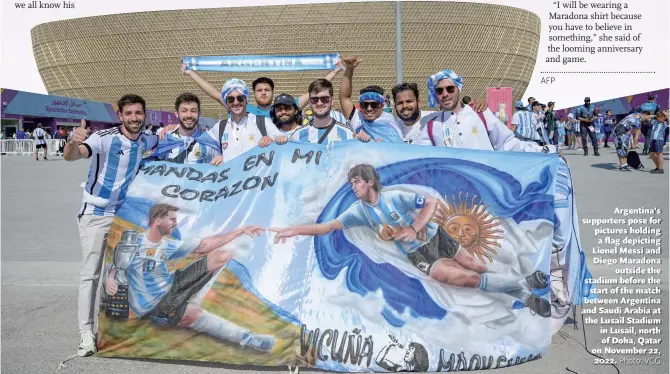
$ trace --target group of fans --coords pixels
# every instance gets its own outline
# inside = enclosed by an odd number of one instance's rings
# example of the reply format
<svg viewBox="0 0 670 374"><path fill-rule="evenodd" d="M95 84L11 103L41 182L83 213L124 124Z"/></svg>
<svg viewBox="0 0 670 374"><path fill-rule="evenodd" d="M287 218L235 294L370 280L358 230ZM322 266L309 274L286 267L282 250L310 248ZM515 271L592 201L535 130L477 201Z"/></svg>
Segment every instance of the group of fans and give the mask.
<svg viewBox="0 0 670 374"><path fill-rule="evenodd" d="M103 252L102 245L117 209L123 203L127 191L143 159L151 158L185 164L206 163L218 166L227 163L255 147L266 147L273 143L281 145L290 141L326 144L337 141L403 143L443 147L506 151L558 153L558 147L545 137L539 139L527 132L526 123L515 114L512 131L487 108L485 100L475 100L464 106L461 96L464 80L451 70L445 69L429 77L427 94L429 107L439 106L440 111L420 111L421 99L417 83L402 83L392 88L391 93L395 114L388 112L389 101L380 86L369 86L361 89L357 104L352 99L353 75L362 60L357 57L342 58L338 67L324 78L313 81L307 88L307 92L296 98L287 94L281 94L274 98L274 82L268 78L258 78L251 86L257 106L249 105L250 91L244 80L229 79L220 91L200 77L197 73L182 65L182 72L193 79L201 89L227 109L230 118L218 122L210 129L201 129L198 124L200 115L200 99L193 93L182 93L174 103L179 124L164 127L157 136L144 133L146 102L138 95L124 95L118 103L121 126L92 133L85 126L85 121L74 132L64 149L64 158L69 161L92 157L87 183L84 188L82 206L77 216L83 255L80 277L78 316L81 335L78 355L85 356L95 353L94 316ZM344 71L339 90L340 112L333 110L334 93L331 79ZM312 117L303 125L302 111L307 105ZM219 323L197 319L191 327ZM175 313L183 309L183 305L174 305ZM160 314L166 312L166 306L161 302ZM591 118L583 118L585 123Z"/></svg>
<svg viewBox="0 0 670 374"><path fill-rule="evenodd" d="M576 149L583 148L584 156L588 156L588 142L590 138L595 156L599 156L598 146L602 140L604 148L609 148L609 139L613 134L615 146L619 161L619 170L626 171L631 171L627 158L636 158L638 153L634 151L638 145L639 136L643 134L645 138L642 155L648 155L657 167L650 173L659 174L664 174L662 152L667 140L668 116L655 101L655 97L649 94L647 102L636 108L627 116L619 122L610 109L606 111L601 129L602 139L597 137L596 125L599 115L599 108L591 105L591 101L589 97L584 98L584 104L565 117L556 115L553 101L546 105L542 104L533 97L529 97L527 106L521 101L517 101L515 105L516 110L511 123L511 129L519 138L532 140L542 144L551 144L558 145L560 149Z"/></svg>

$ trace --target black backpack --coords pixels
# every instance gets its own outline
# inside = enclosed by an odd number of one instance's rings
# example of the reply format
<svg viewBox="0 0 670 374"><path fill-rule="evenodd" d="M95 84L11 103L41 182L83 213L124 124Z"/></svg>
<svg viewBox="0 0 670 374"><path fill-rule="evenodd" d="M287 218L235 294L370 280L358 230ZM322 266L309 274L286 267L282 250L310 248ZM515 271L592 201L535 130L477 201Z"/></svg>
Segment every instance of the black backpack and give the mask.
<svg viewBox="0 0 670 374"><path fill-rule="evenodd" d="M635 169L644 169L644 167L641 162L640 158L637 152L633 150L630 150L627 156L627 164L631 167Z"/></svg>

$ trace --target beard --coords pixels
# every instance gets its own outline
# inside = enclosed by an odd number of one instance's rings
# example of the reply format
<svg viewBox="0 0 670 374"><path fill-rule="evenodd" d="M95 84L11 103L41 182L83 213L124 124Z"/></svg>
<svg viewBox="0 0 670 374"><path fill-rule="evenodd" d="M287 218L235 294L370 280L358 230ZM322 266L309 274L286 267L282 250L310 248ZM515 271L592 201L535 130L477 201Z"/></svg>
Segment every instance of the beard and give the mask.
<svg viewBox="0 0 670 374"><path fill-rule="evenodd" d="M123 124L124 128L130 133L132 134L136 134L142 131L142 128L144 124L143 121L124 121Z"/></svg>
<svg viewBox="0 0 670 374"><path fill-rule="evenodd" d="M296 121L296 115L292 115L294 116L282 117L277 117L276 122L277 126L284 126L292 124Z"/></svg>
<svg viewBox="0 0 670 374"><path fill-rule="evenodd" d="M398 112L398 116L401 120L406 121L414 122L419 118L420 114L420 108L417 107L409 116L405 116Z"/></svg>
<svg viewBox="0 0 670 374"><path fill-rule="evenodd" d="M197 126L199 119L200 118L196 118L186 117L188 118L180 119L179 120L180 126L189 131L193 129ZM185 122L188 120L193 120L191 125L189 125Z"/></svg>

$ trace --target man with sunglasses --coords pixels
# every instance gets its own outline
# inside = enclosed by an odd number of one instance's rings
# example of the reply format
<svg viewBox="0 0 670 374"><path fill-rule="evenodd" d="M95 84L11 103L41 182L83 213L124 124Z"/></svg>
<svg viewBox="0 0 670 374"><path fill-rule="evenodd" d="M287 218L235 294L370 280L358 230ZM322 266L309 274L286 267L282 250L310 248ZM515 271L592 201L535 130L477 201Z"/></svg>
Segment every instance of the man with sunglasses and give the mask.
<svg viewBox="0 0 670 374"><path fill-rule="evenodd" d="M258 106L247 103L246 109L248 113L269 118L271 106L273 99L274 83L272 79L265 77L260 77L252 82L252 87L254 94L254 99ZM201 89L210 97L218 102L222 105L227 106L219 92L212 84L208 82L193 70L189 70L187 64L182 64L181 69L182 74L186 75L192 79L196 84ZM305 93L295 101L299 109L303 108L308 104L309 94ZM336 68L328 73L324 79L331 81L343 68L342 64L338 64ZM337 115L340 113L333 112Z"/></svg>
<svg viewBox="0 0 670 374"><path fill-rule="evenodd" d="M229 118L218 122L207 134L220 143L222 156L215 157L210 164L217 165L227 162L257 146L266 147L276 139L278 143L285 143L286 139L269 118L258 116L247 112L246 107L248 100L249 90L245 82L239 79L231 79L225 83L221 93L221 97L229 113Z"/></svg>
<svg viewBox="0 0 670 374"><path fill-rule="evenodd" d="M292 140L321 144L329 144L329 142L338 141L349 140L354 138L353 132L346 125L342 116L342 121L338 121L333 114L332 106L333 92L333 87L331 82L325 79L317 79L310 84L308 90L310 106L309 107L312 113L312 118L306 126L296 131L291 137Z"/></svg>
<svg viewBox="0 0 670 374"><path fill-rule="evenodd" d="M584 152L584 156L588 156L588 147L587 136L589 137L593 146L595 156L600 156L598 150L598 140L595 132L594 121L598 118L594 107L590 105L590 97L586 97L584 100L584 105L580 106L578 110L578 119L580 122L580 130L583 148Z"/></svg>
<svg viewBox="0 0 670 374"><path fill-rule="evenodd" d="M395 104L396 113L397 117L396 122L398 128L401 132L405 143L412 144L431 145L430 142L422 143L418 142L421 131L431 119L435 118L437 112L420 110L419 91L416 83L402 83L392 88L392 92ZM476 112L482 112L488 108L486 100L482 99L477 99L473 101L469 99L467 103L463 100L464 105L470 105Z"/></svg>
<svg viewBox="0 0 670 374"><path fill-rule="evenodd" d="M400 131L397 126L394 116L390 113L384 112L385 99L383 88L376 86L370 86L360 90L359 102L360 106L360 110L355 107L352 101L352 82L354 69L363 61L358 57L346 57L341 60L346 68L340 87L340 101L342 112L349 121L351 127L359 140L366 142L372 140L393 143L402 143L403 141Z"/></svg>
<svg viewBox="0 0 670 374"><path fill-rule="evenodd" d="M421 133L419 141L436 146L487 150L533 152L543 151L545 152L556 151L555 146L546 146L542 147L532 142L526 142L516 138L512 132L488 109L481 113L476 112L469 106L461 106L460 93L463 87L463 79L450 69L446 69L431 76L428 80L429 106L433 107L439 104L441 110L434 119L428 123Z"/></svg>

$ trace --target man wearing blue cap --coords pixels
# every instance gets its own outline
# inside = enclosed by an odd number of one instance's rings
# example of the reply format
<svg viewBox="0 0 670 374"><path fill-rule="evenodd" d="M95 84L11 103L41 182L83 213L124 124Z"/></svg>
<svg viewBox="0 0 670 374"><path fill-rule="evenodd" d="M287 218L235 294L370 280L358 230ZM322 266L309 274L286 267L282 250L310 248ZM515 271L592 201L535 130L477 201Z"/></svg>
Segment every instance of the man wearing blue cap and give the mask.
<svg viewBox="0 0 670 374"><path fill-rule="evenodd" d="M281 133L289 139L292 133L298 129L299 125L302 121L302 116L293 96L286 94L281 94L276 97L272 106L269 111L270 117Z"/></svg>
<svg viewBox="0 0 670 374"><path fill-rule="evenodd" d="M429 106L433 107L439 104L441 111L426 127L422 132L422 140L429 139L430 144L436 146L490 150L532 152L544 151L548 152L553 148L555 153L555 147L551 146L542 147L535 143L520 140L488 109L481 113L477 113L470 106L461 107L460 102L460 93L464 86L463 79L450 69L446 69L431 76L428 81Z"/></svg>

